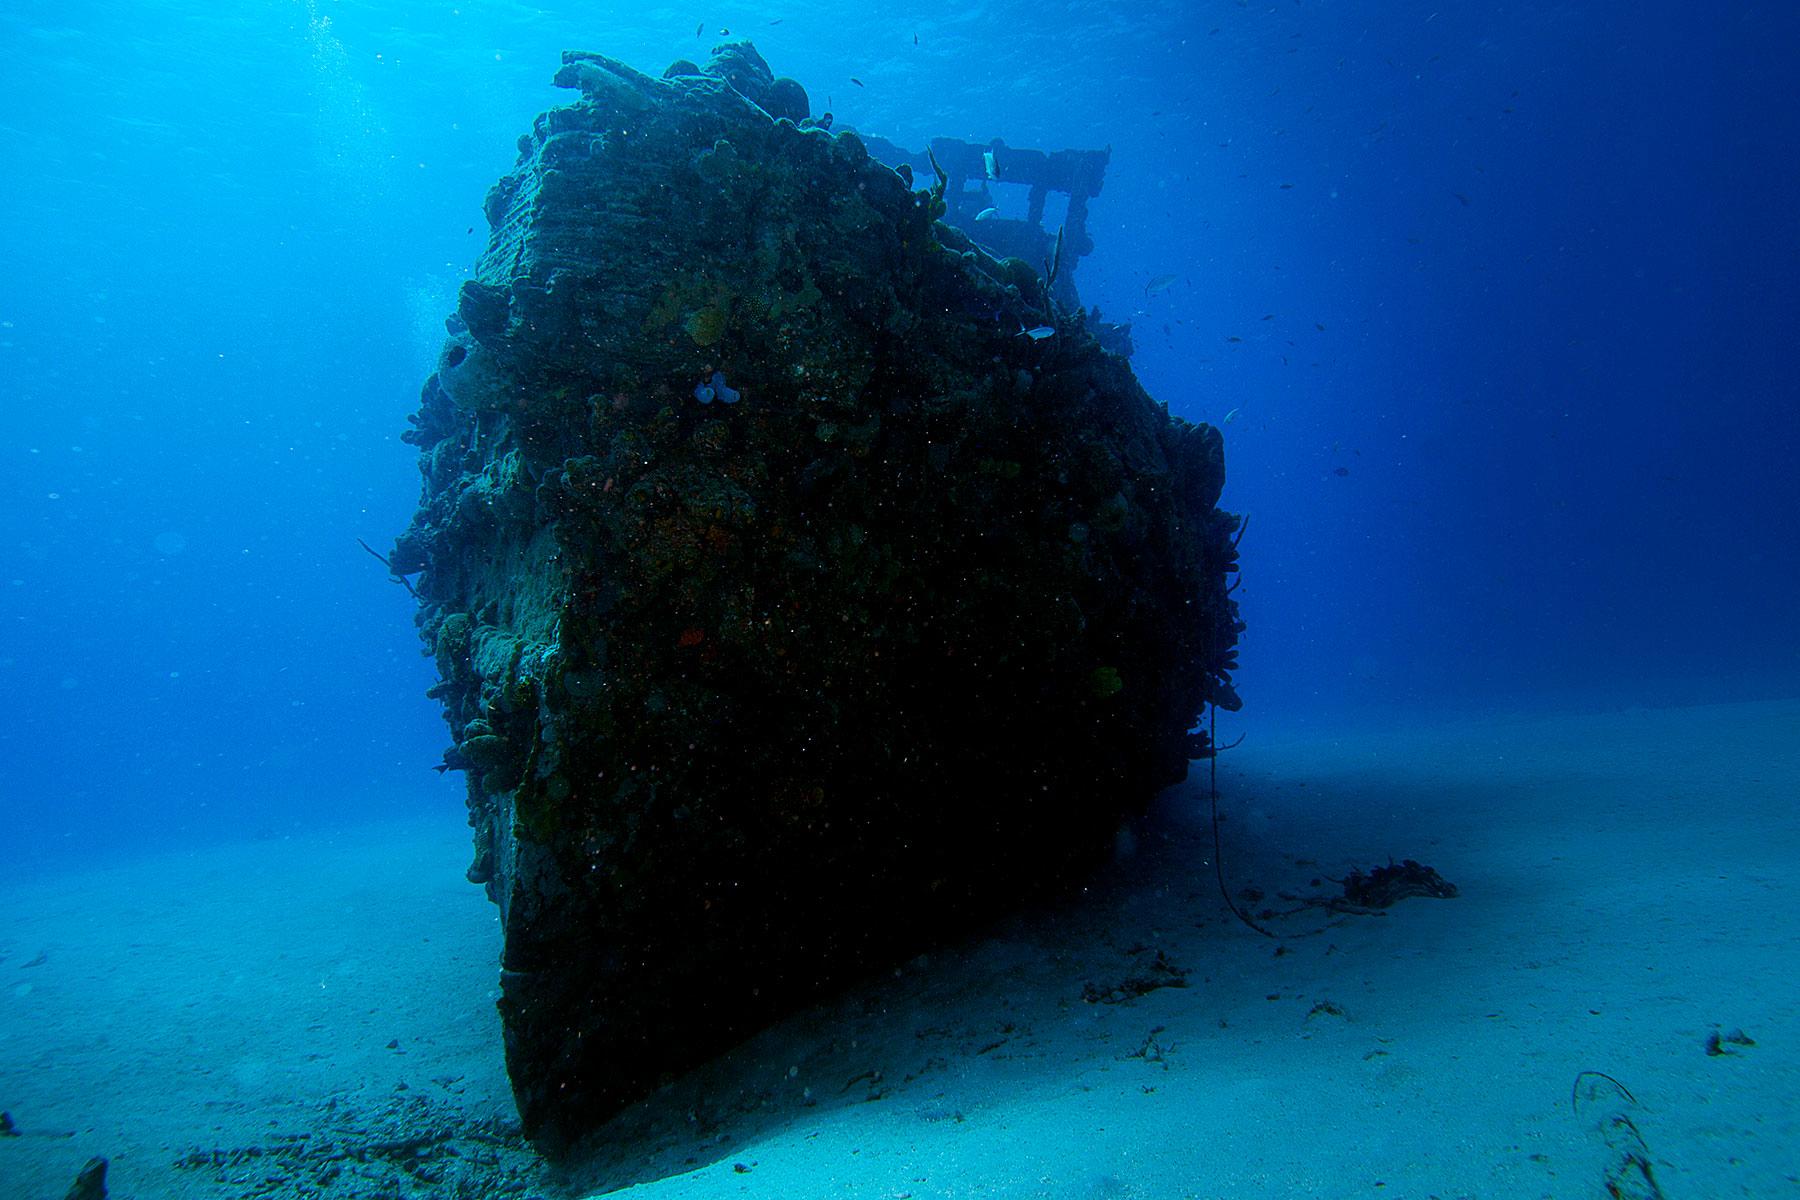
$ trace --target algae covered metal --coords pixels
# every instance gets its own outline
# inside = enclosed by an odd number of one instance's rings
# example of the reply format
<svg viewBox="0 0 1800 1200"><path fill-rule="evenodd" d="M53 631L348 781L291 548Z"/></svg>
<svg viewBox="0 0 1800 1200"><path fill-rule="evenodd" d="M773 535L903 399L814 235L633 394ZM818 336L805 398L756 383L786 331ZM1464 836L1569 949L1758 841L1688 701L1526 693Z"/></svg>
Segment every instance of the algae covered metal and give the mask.
<svg viewBox="0 0 1800 1200"><path fill-rule="evenodd" d="M1238 519L1216 507L1224 480L1220 433L1170 416L1023 259L995 260L943 222L944 186L875 160L854 133L821 129L746 43L656 80L599 54L567 54L556 81L578 93L521 138L519 164L486 198L491 234L407 438L420 448L424 496L389 562L418 579L419 621L454 742L444 764L467 772L473 867L504 918L501 1007L509 1068L525 1129L549 1150L564 1146L652 1088L845 978L1071 876L1110 844L1116 824L1211 751L1195 720L1210 703L1232 708L1237 612L1226 592Z"/></svg>

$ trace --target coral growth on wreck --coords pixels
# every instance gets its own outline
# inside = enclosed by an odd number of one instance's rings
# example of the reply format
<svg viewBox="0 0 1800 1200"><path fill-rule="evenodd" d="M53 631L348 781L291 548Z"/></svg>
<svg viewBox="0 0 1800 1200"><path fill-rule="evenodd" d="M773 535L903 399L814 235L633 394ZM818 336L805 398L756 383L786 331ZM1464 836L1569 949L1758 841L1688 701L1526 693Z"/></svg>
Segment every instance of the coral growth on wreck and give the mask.
<svg viewBox="0 0 1800 1200"><path fill-rule="evenodd" d="M831 982L1076 871L1109 842L1114 825L1209 750L1190 730L1209 703L1232 708L1237 617L1226 591L1238 519L1216 508L1224 480L1220 433L1169 416L1021 261L996 262L934 218L943 202L868 156L855 134L799 126L806 102L743 42L722 47L709 65L655 80L599 55L569 54L556 81L577 94L521 138L519 164L486 198L491 234L408 436L420 450L424 497L390 562L419 578L419 621L454 742L444 765L467 772L475 880L486 885L505 919L502 1008L511 1074L527 1129L552 1148Z"/></svg>

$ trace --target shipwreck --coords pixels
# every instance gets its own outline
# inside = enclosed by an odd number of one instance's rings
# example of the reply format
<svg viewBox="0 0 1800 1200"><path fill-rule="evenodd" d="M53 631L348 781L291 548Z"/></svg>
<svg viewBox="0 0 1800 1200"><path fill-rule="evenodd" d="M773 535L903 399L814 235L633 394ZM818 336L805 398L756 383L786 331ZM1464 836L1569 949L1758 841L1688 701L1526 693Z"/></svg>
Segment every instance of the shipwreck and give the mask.
<svg viewBox="0 0 1800 1200"><path fill-rule="evenodd" d="M997 255L971 236L970 194L1026 166L999 144L913 154L828 124L744 42L655 79L599 54L567 53L556 78L573 100L540 116L485 205L490 235L406 436L420 451L422 502L387 559L396 575L416 577L417 617L453 742L441 765L466 773L474 880L497 903L504 925L501 1008L507 1062L524 1128L546 1151L560 1151L657 1085L837 984L1071 878L1107 851L1119 822L1213 751L1198 721L1210 705L1233 709L1238 616L1228 591L1239 518L1218 508L1225 470L1219 431L1171 416L1133 377L1119 331L1079 307L1070 275L1089 242L1079 222L1104 160L1045 157L1044 193L1064 184L1070 214L1060 237L1004 226L1016 249Z"/></svg>

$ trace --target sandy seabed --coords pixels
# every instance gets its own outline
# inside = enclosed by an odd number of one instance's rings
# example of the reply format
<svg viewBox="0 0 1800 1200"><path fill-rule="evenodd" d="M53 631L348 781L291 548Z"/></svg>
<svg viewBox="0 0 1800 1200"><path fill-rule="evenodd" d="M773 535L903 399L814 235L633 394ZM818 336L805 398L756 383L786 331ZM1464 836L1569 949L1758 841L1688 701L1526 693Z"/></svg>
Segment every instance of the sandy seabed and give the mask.
<svg viewBox="0 0 1800 1200"><path fill-rule="evenodd" d="M579 1166L545 1168L517 1138L494 1010L499 931L493 908L461 878L468 842L457 818L210 849L0 888L0 1101L17 1135L0 1137L0 1197L59 1200L89 1156L105 1155L115 1198L573 1196L622 1187L641 1200L711 1197L1387 1198L1696 1197L1800 1197L1800 701L1761 704L1490 720L1246 745L1220 760L1226 876L1240 903L1282 936L1267 939L1234 920L1217 896L1203 772L1120 837L1116 861L1082 893L867 980L668 1086L623 1116ZM1392 859L1421 859L1460 887L1457 899L1408 899L1376 916L1320 907L1346 873Z"/></svg>

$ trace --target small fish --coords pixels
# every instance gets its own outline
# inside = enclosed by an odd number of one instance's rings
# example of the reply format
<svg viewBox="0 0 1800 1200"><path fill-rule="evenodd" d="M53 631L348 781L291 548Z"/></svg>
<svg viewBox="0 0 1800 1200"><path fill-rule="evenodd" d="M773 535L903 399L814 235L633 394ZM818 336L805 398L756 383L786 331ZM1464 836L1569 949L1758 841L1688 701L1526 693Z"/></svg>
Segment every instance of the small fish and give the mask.
<svg viewBox="0 0 1800 1200"><path fill-rule="evenodd" d="M1334 470L1333 474L1338 477L1347 477L1350 473L1349 468L1344 466L1339 466Z"/></svg>
<svg viewBox="0 0 1800 1200"><path fill-rule="evenodd" d="M1177 280L1177 276L1173 274L1163 274L1152 278L1145 286L1143 290L1146 297L1157 295L1169 290Z"/></svg>
<svg viewBox="0 0 1800 1200"><path fill-rule="evenodd" d="M1294 186L1293 184L1285 182L1279 185L1280 190L1291 190Z"/></svg>
<svg viewBox="0 0 1800 1200"><path fill-rule="evenodd" d="M1315 329L1321 332L1325 331L1326 327L1323 323L1319 323L1315 322Z"/></svg>
<svg viewBox="0 0 1800 1200"><path fill-rule="evenodd" d="M1241 343L1244 338L1233 335L1227 337L1225 340L1229 343Z"/></svg>
<svg viewBox="0 0 1800 1200"><path fill-rule="evenodd" d="M1041 325L1029 329L1023 330L1021 335L1035 341L1044 339L1053 335L1056 331L1053 326Z"/></svg>
<svg viewBox="0 0 1800 1200"><path fill-rule="evenodd" d="M1226 414L1221 423L1223 425L1228 425L1232 423L1242 410L1238 408L1234 408Z"/></svg>
<svg viewBox="0 0 1800 1200"><path fill-rule="evenodd" d="M1459 201L1462 206L1466 207L1470 206L1471 201L1467 196L1461 193L1451 193Z"/></svg>
<svg viewBox="0 0 1800 1200"><path fill-rule="evenodd" d="M915 46L919 44L919 38L916 32L913 36L913 43Z"/></svg>
<svg viewBox="0 0 1800 1200"><path fill-rule="evenodd" d="M852 76L849 81L856 86L861 87L867 86L858 78Z"/></svg>
<svg viewBox="0 0 1800 1200"><path fill-rule="evenodd" d="M785 18L775 18L767 22L770 27L782 24Z"/></svg>
<svg viewBox="0 0 1800 1200"><path fill-rule="evenodd" d="M696 26L695 35L696 38L703 36L705 26L703 21Z"/></svg>
<svg viewBox="0 0 1800 1200"><path fill-rule="evenodd" d="M1269 321L1275 319L1275 314L1266 314L1260 319L1263 321Z"/></svg>
<svg viewBox="0 0 1800 1200"><path fill-rule="evenodd" d="M999 216L997 207L990 207L983 210L976 215L975 220L980 221L992 220Z"/></svg>

